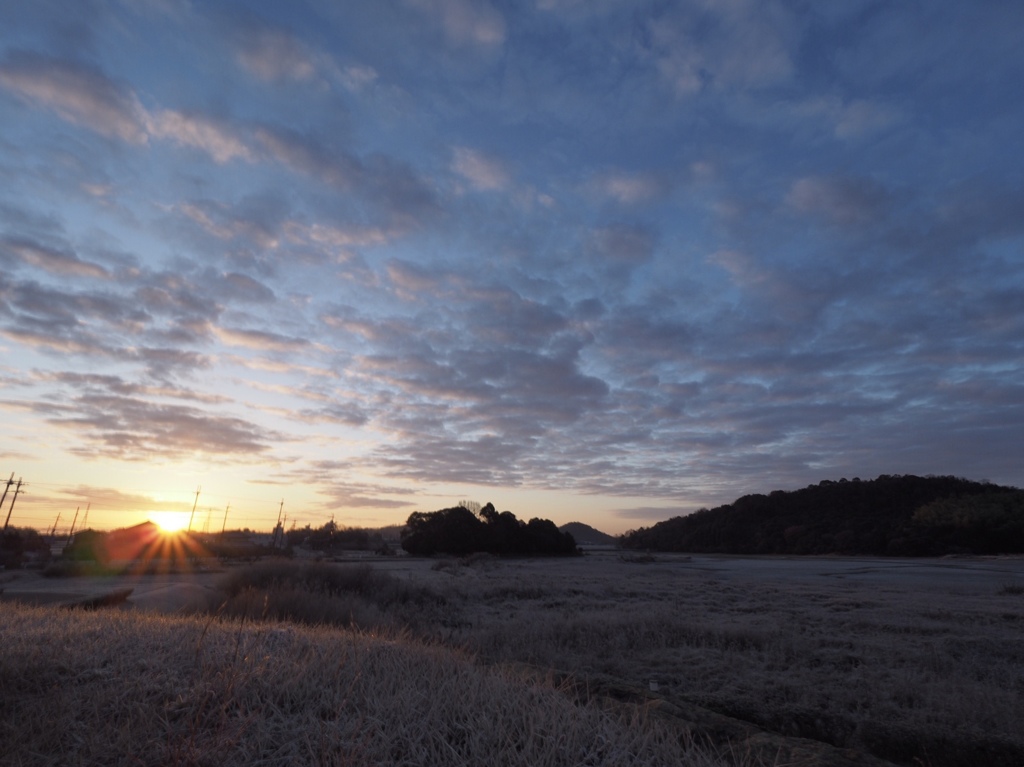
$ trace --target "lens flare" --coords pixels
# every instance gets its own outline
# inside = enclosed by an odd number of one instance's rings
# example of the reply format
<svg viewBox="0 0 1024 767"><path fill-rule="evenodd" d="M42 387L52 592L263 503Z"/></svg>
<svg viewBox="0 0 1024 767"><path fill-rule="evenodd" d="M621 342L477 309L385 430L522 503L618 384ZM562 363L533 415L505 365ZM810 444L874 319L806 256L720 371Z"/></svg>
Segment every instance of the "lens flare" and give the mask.
<svg viewBox="0 0 1024 767"><path fill-rule="evenodd" d="M150 515L152 521L159 527L161 532L166 533L171 533L178 532L184 529L188 523L189 514L181 512L152 512Z"/></svg>

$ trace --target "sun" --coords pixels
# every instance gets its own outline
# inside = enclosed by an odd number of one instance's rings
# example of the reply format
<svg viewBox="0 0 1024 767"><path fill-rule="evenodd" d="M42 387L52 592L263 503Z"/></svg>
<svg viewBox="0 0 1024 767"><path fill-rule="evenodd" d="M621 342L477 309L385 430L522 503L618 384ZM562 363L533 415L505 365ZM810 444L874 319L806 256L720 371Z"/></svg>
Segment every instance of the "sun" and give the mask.
<svg viewBox="0 0 1024 767"><path fill-rule="evenodd" d="M182 512L152 512L151 515L152 520L160 529L164 533L173 533L181 531L187 525L189 514Z"/></svg>

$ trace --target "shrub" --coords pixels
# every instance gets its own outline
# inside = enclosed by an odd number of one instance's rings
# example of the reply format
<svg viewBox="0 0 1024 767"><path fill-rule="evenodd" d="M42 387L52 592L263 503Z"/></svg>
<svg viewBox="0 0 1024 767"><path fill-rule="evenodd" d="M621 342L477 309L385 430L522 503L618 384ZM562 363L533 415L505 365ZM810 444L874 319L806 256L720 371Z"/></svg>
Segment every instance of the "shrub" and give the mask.
<svg viewBox="0 0 1024 767"><path fill-rule="evenodd" d="M436 622L435 611L446 604L446 600L427 587L410 584L386 573L376 571L369 564L343 565L319 562L303 563L285 560L260 563L233 571L221 578L216 588L221 596L208 606L224 614L268 619L287 620L313 625L357 626L368 629L395 629L414 628Z"/></svg>

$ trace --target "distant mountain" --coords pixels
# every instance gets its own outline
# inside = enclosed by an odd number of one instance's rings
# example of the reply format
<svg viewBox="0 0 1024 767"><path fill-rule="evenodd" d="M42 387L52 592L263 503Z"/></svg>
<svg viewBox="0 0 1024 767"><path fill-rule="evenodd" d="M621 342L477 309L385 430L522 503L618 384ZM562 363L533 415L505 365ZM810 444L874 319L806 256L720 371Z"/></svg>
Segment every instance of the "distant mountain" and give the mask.
<svg viewBox="0 0 1024 767"><path fill-rule="evenodd" d="M598 530L587 524L579 522L570 522L559 527L560 531L570 533L577 544L578 545L615 545L619 542L616 537L609 535Z"/></svg>
<svg viewBox="0 0 1024 767"><path fill-rule="evenodd" d="M767 495L746 495L729 504L670 519L623 535L621 543L626 548L666 551L712 552L744 554L825 554L931 556L960 553L985 554L1024 552L1024 490L948 476L883 475L873 480L827 481L791 492L777 490Z"/></svg>

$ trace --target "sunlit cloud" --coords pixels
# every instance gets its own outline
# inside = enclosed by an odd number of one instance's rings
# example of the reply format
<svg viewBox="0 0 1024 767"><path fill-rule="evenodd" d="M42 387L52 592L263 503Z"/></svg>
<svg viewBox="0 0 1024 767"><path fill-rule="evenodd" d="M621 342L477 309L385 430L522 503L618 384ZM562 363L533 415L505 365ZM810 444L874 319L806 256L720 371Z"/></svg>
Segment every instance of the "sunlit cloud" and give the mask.
<svg viewBox="0 0 1024 767"><path fill-rule="evenodd" d="M305 339L289 337L271 332L222 327L218 327L213 330L218 338L224 343L230 345L265 351L291 352L300 350L308 346L309 342Z"/></svg>
<svg viewBox="0 0 1024 767"><path fill-rule="evenodd" d="M476 189L486 191L494 191L504 189L509 183L510 179L508 174L502 166L496 159L488 157L479 151L464 147L456 147L454 151L454 156L452 166L453 171L467 180Z"/></svg>
<svg viewBox="0 0 1024 767"><path fill-rule="evenodd" d="M155 138L171 140L180 145L198 149L206 153L217 163L224 164L236 159L252 162L256 158L251 150L234 129L203 115L187 114L172 110L162 110L146 116L146 124L149 134Z"/></svg>
<svg viewBox="0 0 1024 767"><path fill-rule="evenodd" d="M342 250L365 246L382 245L391 239L392 235L387 231L377 227L354 226L345 228L317 223L305 224L295 221L289 221L284 228L286 234L293 243L308 243L337 250Z"/></svg>
<svg viewBox="0 0 1024 767"><path fill-rule="evenodd" d="M29 241L7 238L0 240L0 253L8 253L25 263L42 269L52 274L73 277L85 277L104 280L110 276L108 271L98 264L85 262L72 253L66 253Z"/></svg>
<svg viewBox="0 0 1024 767"><path fill-rule="evenodd" d="M35 104L53 111L70 122L90 129L105 136L116 138L135 144L144 144L148 138L144 125L144 112L131 90L115 83L100 72L82 65L45 56L29 51L9 51L0 64L0 86Z"/></svg>

